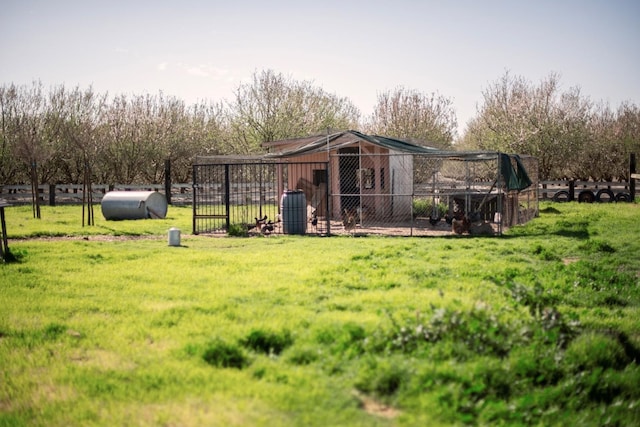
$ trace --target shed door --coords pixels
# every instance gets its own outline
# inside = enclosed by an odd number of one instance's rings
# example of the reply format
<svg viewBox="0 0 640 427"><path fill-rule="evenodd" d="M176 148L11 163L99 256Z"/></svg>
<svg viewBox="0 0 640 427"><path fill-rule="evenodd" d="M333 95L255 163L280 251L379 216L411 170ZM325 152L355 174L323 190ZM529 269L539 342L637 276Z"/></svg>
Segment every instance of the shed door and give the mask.
<svg viewBox="0 0 640 427"><path fill-rule="evenodd" d="M338 151L339 156L339 171L341 212L349 211L352 212L360 206L359 187L358 179L357 175L359 166L359 147L351 147L349 148L343 148Z"/></svg>

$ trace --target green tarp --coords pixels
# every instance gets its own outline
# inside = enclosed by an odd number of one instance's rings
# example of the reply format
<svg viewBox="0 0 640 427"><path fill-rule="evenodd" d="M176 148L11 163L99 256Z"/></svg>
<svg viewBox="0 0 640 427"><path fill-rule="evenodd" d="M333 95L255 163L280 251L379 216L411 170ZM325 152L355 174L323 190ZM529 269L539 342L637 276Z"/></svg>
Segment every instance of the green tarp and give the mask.
<svg viewBox="0 0 640 427"><path fill-rule="evenodd" d="M514 190L521 191L530 186L532 182L529 177L524 166L521 161L519 155L508 155L500 152L500 172L508 190Z"/></svg>

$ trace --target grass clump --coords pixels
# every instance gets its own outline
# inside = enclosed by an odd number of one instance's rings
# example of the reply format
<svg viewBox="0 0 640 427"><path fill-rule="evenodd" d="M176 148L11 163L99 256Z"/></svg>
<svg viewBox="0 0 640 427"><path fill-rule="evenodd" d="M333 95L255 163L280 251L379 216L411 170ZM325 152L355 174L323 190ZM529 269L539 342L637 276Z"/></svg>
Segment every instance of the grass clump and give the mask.
<svg viewBox="0 0 640 427"><path fill-rule="evenodd" d="M575 339L568 347L565 356L567 368L574 372L578 372L596 369L612 369L617 370L622 369L632 361L619 340L613 333L606 334L594 331L588 331ZM634 353L634 349L630 349L630 353Z"/></svg>
<svg viewBox="0 0 640 427"><path fill-rule="evenodd" d="M410 372L400 359L394 358L390 358L368 357L359 371L354 386L360 391L381 398L387 399L397 393L410 377Z"/></svg>
<svg viewBox="0 0 640 427"><path fill-rule="evenodd" d="M589 239L578 247L579 249L588 253L605 253L612 254L616 252L615 248L605 241L598 239Z"/></svg>
<svg viewBox="0 0 640 427"><path fill-rule="evenodd" d="M248 229L246 225L244 224L230 224L228 229L227 234L232 237L247 237L248 235Z"/></svg>
<svg viewBox="0 0 640 427"><path fill-rule="evenodd" d="M286 348L293 344L293 339L289 330L285 330L279 333L260 329L253 329L246 337L240 340L240 343L244 346L254 351L269 355L278 355Z"/></svg>
<svg viewBox="0 0 640 427"><path fill-rule="evenodd" d="M227 343L222 340L218 339L208 344L202 355L203 360L212 366L224 368L233 368L242 369L249 365L249 360L240 347L234 344Z"/></svg>
<svg viewBox="0 0 640 427"><path fill-rule="evenodd" d="M468 311L455 310L446 308L436 308L430 316L425 318L418 313L415 318L409 318L402 322L395 320L390 314L391 328L384 332L374 334L369 343L370 348L391 352L399 351L405 353L411 353L420 352L425 345L444 342L451 346L451 350L447 355L461 359L466 359L472 354L491 354L502 357L508 353L511 346L511 330L513 326L500 319L486 307L479 303L477 306Z"/></svg>

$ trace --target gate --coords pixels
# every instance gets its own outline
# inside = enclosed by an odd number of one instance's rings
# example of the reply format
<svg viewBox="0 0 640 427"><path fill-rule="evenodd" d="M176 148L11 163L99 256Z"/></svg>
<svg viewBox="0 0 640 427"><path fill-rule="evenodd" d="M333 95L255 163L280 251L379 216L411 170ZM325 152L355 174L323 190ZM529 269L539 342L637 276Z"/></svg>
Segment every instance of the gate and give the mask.
<svg viewBox="0 0 640 427"><path fill-rule="evenodd" d="M223 159L218 163L215 158L206 158L207 163L193 165L193 234L236 232L254 234L286 233L283 222L282 211L282 199L288 190L302 190L304 197L296 208L303 211L306 224L302 226L302 232L309 234L328 234L329 230L327 181L328 167L327 162L289 163L279 163L262 160L249 162L245 160L230 164L228 158Z"/></svg>

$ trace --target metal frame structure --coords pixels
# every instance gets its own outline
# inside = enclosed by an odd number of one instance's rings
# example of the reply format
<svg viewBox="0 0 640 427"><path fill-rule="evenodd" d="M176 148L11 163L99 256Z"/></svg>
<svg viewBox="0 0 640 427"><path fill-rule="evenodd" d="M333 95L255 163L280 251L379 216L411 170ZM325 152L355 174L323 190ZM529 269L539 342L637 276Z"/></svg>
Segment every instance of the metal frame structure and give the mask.
<svg viewBox="0 0 640 427"><path fill-rule="evenodd" d="M328 161L296 162L294 157L289 159L262 157L241 158L224 156L199 158L193 166L193 234L224 233L239 229L249 234L272 234L287 233L283 223L283 198L288 190L301 190L305 197L304 216L307 222L302 234L330 235L343 234L373 234L415 236L427 236L461 234L499 235L512 226L524 223L538 215L538 191L537 160L532 157L509 156L499 152L419 154L367 152L358 146L329 153ZM516 170L528 173L530 184L521 188L512 182Z"/></svg>

